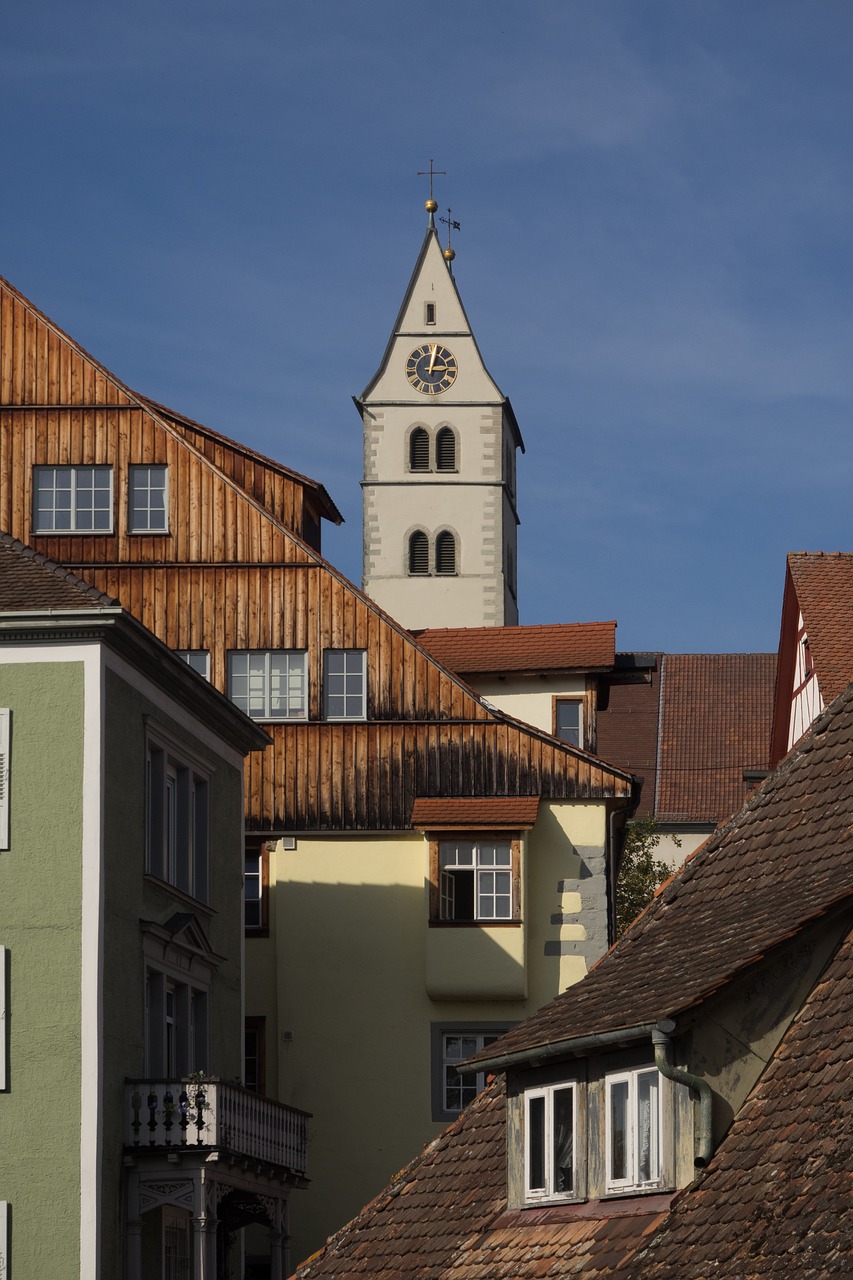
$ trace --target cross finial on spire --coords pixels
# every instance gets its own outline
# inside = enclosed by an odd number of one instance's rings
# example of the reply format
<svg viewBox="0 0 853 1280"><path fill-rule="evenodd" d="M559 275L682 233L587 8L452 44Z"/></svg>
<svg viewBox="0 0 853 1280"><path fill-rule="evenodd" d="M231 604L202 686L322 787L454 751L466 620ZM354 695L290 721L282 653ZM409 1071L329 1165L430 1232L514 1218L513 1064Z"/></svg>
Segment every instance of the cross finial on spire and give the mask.
<svg viewBox="0 0 853 1280"><path fill-rule="evenodd" d="M428 176L430 181L430 191L429 198L425 204L425 207L429 214L429 225L430 229L434 229L434 215L438 207L433 195L433 181L434 177L439 175L446 176L446 171L435 170L433 158L429 158L429 171L418 171L417 176Z"/></svg>

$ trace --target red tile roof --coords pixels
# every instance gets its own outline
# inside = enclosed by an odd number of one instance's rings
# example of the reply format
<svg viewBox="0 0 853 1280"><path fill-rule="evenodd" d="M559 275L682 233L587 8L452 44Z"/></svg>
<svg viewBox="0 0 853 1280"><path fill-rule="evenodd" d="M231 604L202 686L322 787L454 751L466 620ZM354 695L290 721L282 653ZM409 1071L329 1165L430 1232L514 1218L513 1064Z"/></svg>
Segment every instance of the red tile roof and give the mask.
<svg viewBox="0 0 853 1280"><path fill-rule="evenodd" d="M489 1058L584 1035L652 1023L691 1008L787 936L852 893L849 831L853 828L853 786L850 781L850 761L853 756L853 689L851 685L733 820L718 831L661 887L652 903L587 976L477 1056Z"/></svg>
<svg viewBox="0 0 853 1280"><path fill-rule="evenodd" d="M418 798L413 803L411 819L413 827L424 830L453 829L529 829L535 825L539 806L539 796L531 797Z"/></svg>
<svg viewBox="0 0 853 1280"><path fill-rule="evenodd" d="M760 770L768 768L776 661L776 654L747 654L663 655L661 662L661 698L655 814L660 821L694 821L719 823L741 808L750 789L743 779L743 769Z"/></svg>
<svg viewBox="0 0 853 1280"><path fill-rule="evenodd" d="M803 618L820 690L826 704L835 698L853 677L853 554L845 553L830 554L801 552L789 554L787 561Z"/></svg>
<svg viewBox="0 0 853 1280"><path fill-rule="evenodd" d="M670 1217L627 1273L650 1280L713 1275L716 1280L742 1280L759 1275L764 1280L787 1280L789 1276L827 1277L853 1273L853 1180L850 1173L853 1148L853 1107L849 1066L853 1058L853 935L851 931L789 1029L769 1065L736 1119L698 1187L679 1198Z"/></svg>
<svg viewBox="0 0 853 1280"><path fill-rule="evenodd" d="M503 1081L494 1083L469 1106L466 1111L349 1224L329 1240L325 1248L297 1269L298 1280L326 1280L331 1277L369 1277L373 1280L436 1280L447 1276L462 1280L555 1280L559 1276L610 1277L664 1217L664 1208L658 1198L631 1207L627 1213L539 1211L526 1215L522 1236L514 1214L506 1216L506 1149Z"/></svg>
<svg viewBox="0 0 853 1280"><path fill-rule="evenodd" d="M443 665L461 675L499 673L592 670L612 667L615 660L615 621L604 622L518 626L427 629L414 633L422 645Z"/></svg>
<svg viewBox="0 0 853 1280"><path fill-rule="evenodd" d="M96 609L106 607L119 607L118 601L84 582L69 571L5 533L0 533L0 612L24 612L31 611Z"/></svg>

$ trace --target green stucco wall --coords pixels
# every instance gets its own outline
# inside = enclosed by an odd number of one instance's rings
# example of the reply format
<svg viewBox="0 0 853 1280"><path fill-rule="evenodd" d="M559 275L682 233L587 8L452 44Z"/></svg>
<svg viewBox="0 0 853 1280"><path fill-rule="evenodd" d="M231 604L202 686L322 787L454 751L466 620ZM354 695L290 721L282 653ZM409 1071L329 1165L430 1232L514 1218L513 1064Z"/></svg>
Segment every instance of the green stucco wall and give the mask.
<svg viewBox="0 0 853 1280"><path fill-rule="evenodd" d="M0 852L0 942L9 949L8 998L9 1073L7 1093L0 1093L0 1198L12 1202L12 1261L15 1277L79 1278L80 1201L82 780L84 696L82 663L0 665L0 706L12 708L10 850Z"/></svg>
<svg viewBox="0 0 853 1280"><path fill-rule="evenodd" d="M225 1080L240 1077L242 1054L242 1018L240 968L242 940L242 769L229 764L109 668L105 673L104 884L103 1092L104 1148L102 1183L102 1275L121 1275L126 1208L122 1172L125 1079L144 1076L144 967L141 919L162 925L177 912L194 913L214 952L224 958L217 971L210 997L210 1069ZM210 911L145 874L145 827L146 724L152 725L211 762Z"/></svg>

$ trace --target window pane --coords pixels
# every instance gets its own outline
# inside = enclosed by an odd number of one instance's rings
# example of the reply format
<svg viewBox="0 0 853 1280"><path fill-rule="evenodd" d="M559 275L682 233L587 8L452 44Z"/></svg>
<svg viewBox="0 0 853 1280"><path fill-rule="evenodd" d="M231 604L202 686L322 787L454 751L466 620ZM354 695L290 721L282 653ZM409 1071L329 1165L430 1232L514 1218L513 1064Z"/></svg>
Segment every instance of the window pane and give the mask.
<svg viewBox="0 0 853 1280"><path fill-rule="evenodd" d="M528 1099L527 1122L527 1146L528 1158L527 1187L528 1191L545 1190L545 1097L537 1096Z"/></svg>
<svg viewBox="0 0 853 1280"><path fill-rule="evenodd" d="M553 1097L553 1190L557 1192L570 1192L573 1188L573 1146L574 1142L573 1125L573 1090L569 1088L555 1090Z"/></svg>
<svg viewBox="0 0 853 1280"><path fill-rule="evenodd" d="M610 1161L610 1181L616 1181L628 1179L627 1155L628 1093L628 1081L614 1081L609 1083L609 1099L610 1147L609 1151Z"/></svg>
<svg viewBox="0 0 853 1280"><path fill-rule="evenodd" d="M659 1151L659 1080L657 1071L649 1071L640 1074L637 1078L637 1182L657 1181L660 1172Z"/></svg>
<svg viewBox="0 0 853 1280"><path fill-rule="evenodd" d="M559 699L556 704L556 721L555 732L557 737L575 746L581 746L581 704L579 700Z"/></svg>
<svg viewBox="0 0 853 1280"><path fill-rule="evenodd" d="M166 493L167 487L167 469L165 465L144 466L134 465L129 468L129 528L131 532L165 532L168 526Z"/></svg>

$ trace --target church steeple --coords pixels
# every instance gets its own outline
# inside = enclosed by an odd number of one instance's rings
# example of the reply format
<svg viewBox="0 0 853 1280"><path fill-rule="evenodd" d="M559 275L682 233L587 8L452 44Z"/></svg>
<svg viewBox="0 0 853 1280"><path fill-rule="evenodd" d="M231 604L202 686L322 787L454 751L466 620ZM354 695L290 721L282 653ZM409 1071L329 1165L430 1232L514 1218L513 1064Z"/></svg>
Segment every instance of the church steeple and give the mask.
<svg viewBox="0 0 853 1280"><path fill-rule="evenodd" d="M363 585L366 592L408 628L517 623L515 458L523 444L512 408L488 372L479 351L451 270L455 251L441 249L435 217L438 206L431 193L426 205L429 226L380 366L357 401L364 425L363 532Z"/></svg>

